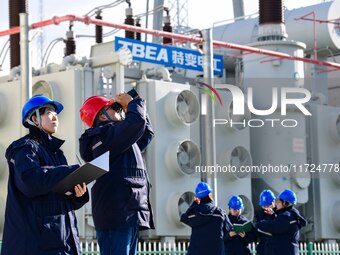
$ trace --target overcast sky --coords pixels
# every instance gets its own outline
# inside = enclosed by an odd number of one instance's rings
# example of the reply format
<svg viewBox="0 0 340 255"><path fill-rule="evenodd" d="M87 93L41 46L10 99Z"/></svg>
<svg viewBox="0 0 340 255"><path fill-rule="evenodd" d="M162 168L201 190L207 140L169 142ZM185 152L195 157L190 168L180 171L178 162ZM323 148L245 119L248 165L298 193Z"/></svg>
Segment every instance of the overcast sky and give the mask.
<svg viewBox="0 0 340 255"><path fill-rule="evenodd" d="M30 24L45 19L49 19L55 16L60 16L68 14L83 15L96 7L114 2L113 0L43 0L43 13L39 13L39 0L27 0L30 20ZM216 22L233 18L232 4L232 0L188 0L188 19L190 27L199 29L211 27ZM45 49L53 39L64 37L68 27L67 23L57 26L50 26L43 29L44 44ZM123 23L125 18L125 9L128 5L124 3L113 8L103 11L103 20L118 23ZM89 56L90 45L94 44L94 38L80 37L77 41L77 55L82 56ZM0 0L0 31L8 29L8 0ZM291 9L298 8L323 2L322 0L286 0L285 3L286 8ZM49 62L53 62L60 63L63 52L64 44L60 41L52 50ZM87 26L77 22L74 27L76 35L94 35L94 25ZM258 0L244 0L245 14L248 15L258 12ZM145 13L147 0L131 0L133 10L135 14ZM7 54L0 76L8 75L9 54ZM32 43L32 49L36 48L38 36L34 36L38 31L31 31L30 37L33 37ZM33 66L37 65L39 56L33 49L32 58ZM0 52L1 52L8 38L9 37L0 37ZM153 10L153 0L149 0L149 9ZM113 37L103 39L107 41L113 40ZM0 64L2 63L4 53L0 57ZM149 19L149 27L152 20L152 16ZM111 31L105 27L104 32ZM123 35L121 32L115 35ZM141 21L145 22L145 18Z"/></svg>

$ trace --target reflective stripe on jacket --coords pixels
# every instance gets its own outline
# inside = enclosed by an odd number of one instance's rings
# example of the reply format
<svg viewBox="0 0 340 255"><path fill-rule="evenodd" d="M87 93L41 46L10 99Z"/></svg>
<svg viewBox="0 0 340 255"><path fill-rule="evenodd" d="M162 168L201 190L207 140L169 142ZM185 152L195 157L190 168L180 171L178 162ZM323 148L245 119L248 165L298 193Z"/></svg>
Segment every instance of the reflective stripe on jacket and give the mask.
<svg viewBox="0 0 340 255"><path fill-rule="evenodd" d="M18 254L23 255L48 255L52 254L65 255L80 255L80 251L77 225L74 210L78 209L89 200L88 192L83 197L77 198L73 195L69 196L62 194L58 194L51 191L55 184L79 167L78 165L68 166L64 155L60 148L64 141L58 139L53 137L49 138L46 134L41 134L42 141L38 142L28 135L12 143L8 148L6 153L9 169L8 192L6 206L2 248L1 255L8 255Z"/></svg>
<svg viewBox="0 0 340 255"><path fill-rule="evenodd" d="M110 152L109 161L110 172L97 179L91 191L92 197L92 209L93 217L96 229L103 230L108 230L123 226L138 226L142 229L154 228L151 205L149 200L150 186L148 175L142 154L142 152L151 141L154 135L152 128L146 113L145 102L138 98L129 102L124 120L116 122L110 122L100 126L87 129L83 135L79 138L80 154L84 160L89 161L99 156L108 151Z"/></svg>
<svg viewBox="0 0 340 255"><path fill-rule="evenodd" d="M224 255L224 247L223 240L227 232L231 227L230 223L224 210L214 205L211 201L210 203L200 204L193 203L189 209L181 217L181 221L191 227L192 229L190 240L190 244L188 250L188 255Z"/></svg>
<svg viewBox="0 0 340 255"><path fill-rule="evenodd" d="M266 243L265 250L265 255L298 255L298 241L300 237L300 231L301 227L306 226L307 222L301 215L298 210L291 206L276 211L277 217L272 220L261 221L257 223L257 228L262 231L267 232L273 234L268 239Z"/></svg>

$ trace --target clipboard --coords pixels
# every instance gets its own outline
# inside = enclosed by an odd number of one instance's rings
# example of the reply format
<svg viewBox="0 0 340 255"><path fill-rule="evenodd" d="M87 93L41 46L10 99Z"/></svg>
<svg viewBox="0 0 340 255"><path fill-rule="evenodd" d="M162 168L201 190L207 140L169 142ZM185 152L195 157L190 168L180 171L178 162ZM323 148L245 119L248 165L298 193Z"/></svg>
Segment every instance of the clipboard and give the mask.
<svg viewBox="0 0 340 255"><path fill-rule="evenodd" d="M238 234L238 233L243 232L249 232L252 228L252 222L250 221L248 221L242 224L233 224L233 231Z"/></svg>
<svg viewBox="0 0 340 255"><path fill-rule="evenodd" d="M74 186L84 183L87 184L97 179L109 171L109 151L89 162L85 163L73 172L56 184L52 190L57 193L69 195L73 193Z"/></svg>

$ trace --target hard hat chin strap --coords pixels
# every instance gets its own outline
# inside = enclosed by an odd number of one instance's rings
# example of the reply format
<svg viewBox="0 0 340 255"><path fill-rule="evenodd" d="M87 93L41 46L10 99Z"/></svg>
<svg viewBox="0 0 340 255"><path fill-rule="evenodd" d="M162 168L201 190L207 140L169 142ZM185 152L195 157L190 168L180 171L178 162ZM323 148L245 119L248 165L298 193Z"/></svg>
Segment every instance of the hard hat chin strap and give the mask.
<svg viewBox="0 0 340 255"><path fill-rule="evenodd" d="M109 115L105 109L103 113L105 115L109 121L114 122L114 120L112 120L112 119Z"/></svg>
<svg viewBox="0 0 340 255"><path fill-rule="evenodd" d="M29 119L25 120L28 121L26 122L33 126L35 126L42 130L43 130L41 124L41 116L39 110L39 108L35 110L36 116L38 123L38 124L35 123L31 120Z"/></svg>

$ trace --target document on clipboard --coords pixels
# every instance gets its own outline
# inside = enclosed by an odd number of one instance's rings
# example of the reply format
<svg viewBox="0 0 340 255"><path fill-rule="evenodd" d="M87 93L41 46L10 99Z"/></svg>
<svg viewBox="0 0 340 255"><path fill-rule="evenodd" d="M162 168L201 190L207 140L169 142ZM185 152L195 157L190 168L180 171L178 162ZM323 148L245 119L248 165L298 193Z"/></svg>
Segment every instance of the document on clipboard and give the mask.
<svg viewBox="0 0 340 255"><path fill-rule="evenodd" d="M233 231L238 234L238 233L245 232L249 232L252 228L252 222L250 221L248 221L242 224L236 224L238 223L233 224Z"/></svg>
<svg viewBox="0 0 340 255"><path fill-rule="evenodd" d="M97 179L109 171L109 151L89 162L85 163L76 170L67 176L58 183L56 185L52 190L53 191L59 193L68 195L74 192L74 187L78 184L82 184L83 182L87 184Z"/></svg>

